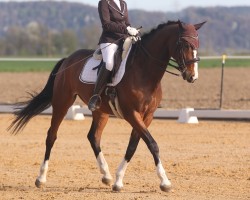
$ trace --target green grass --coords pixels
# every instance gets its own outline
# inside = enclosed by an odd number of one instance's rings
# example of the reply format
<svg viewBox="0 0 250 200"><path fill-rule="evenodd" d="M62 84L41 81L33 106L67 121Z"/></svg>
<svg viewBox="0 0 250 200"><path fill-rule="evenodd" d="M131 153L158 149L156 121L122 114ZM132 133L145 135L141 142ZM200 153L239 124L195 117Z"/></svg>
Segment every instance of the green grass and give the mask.
<svg viewBox="0 0 250 200"><path fill-rule="evenodd" d="M57 61L0 61L0 72L48 72L52 70L55 65Z"/></svg>
<svg viewBox="0 0 250 200"><path fill-rule="evenodd" d="M53 68L55 65L57 61L13 61L9 60L11 61L0 61L0 72L50 72ZM227 59L226 62L225 67L250 67L250 59ZM202 59L199 63L200 70L202 68L217 68L221 67L221 59Z"/></svg>
<svg viewBox="0 0 250 200"><path fill-rule="evenodd" d="M227 59L225 63L225 67L250 67L250 59ZM201 59L201 61L199 63L199 67L202 68L212 68L221 67L222 63L222 60L220 59Z"/></svg>

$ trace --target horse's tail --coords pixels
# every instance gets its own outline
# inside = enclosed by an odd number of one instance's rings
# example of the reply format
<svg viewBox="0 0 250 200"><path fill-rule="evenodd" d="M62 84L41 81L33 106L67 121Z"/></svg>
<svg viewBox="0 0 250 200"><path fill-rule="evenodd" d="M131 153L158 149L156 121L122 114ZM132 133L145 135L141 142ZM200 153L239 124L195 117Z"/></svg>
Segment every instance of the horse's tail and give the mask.
<svg viewBox="0 0 250 200"><path fill-rule="evenodd" d="M63 58L57 63L52 71L44 88L39 94L35 93L29 93L31 97L30 100L24 102L20 102L16 104L17 107L15 113L14 111L15 118L11 124L8 128L8 130L12 129L12 133L17 133L26 126L29 121L34 117L42 112L46 109L51 106L51 103L53 95L53 91L54 81L57 73L62 64L65 59L66 58Z"/></svg>

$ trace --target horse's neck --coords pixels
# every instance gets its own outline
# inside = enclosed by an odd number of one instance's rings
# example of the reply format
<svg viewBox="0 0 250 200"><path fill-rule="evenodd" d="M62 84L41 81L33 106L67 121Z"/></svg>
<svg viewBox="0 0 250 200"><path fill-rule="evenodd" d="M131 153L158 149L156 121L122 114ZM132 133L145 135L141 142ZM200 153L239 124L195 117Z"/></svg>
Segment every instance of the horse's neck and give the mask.
<svg viewBox="0 0 250 200"><path fill-rule="evenodd" d="M143 59L143 67L148 74L147 75L154 79L155 79L156 82L160 82L165 72L168 63L170 58L169 51L170 36L168 36L165 32L167 31L160 30L157 32L146 41L142 41L142 47L140 52L141 52Z"/></svg>
<svg viewBox="0 0 250 200"><path fill-rule="evenodd" d="M146 39L146 41L142 41L145 48L149 52L151 56L159 61L158 64L162 63L166 63L167 64L171 56L169 50L174 47L173 42L174 41L176 40L177 33L176 29L176 25L172 26L173 25L170 25L156 31L155 32L149 39Z"/></svg>

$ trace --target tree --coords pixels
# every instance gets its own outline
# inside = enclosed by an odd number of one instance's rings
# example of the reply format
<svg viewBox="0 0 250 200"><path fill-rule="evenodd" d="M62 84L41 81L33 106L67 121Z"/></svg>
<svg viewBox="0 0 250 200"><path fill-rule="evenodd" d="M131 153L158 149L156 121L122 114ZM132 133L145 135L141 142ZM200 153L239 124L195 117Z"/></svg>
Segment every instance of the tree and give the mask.
<svg viewBox="0 0 250 200"><path fill-rule="evenodd" d="M82 29L81 33L83 34L80 36L80 40L82 47L82 48L89 49L94 49L96 48L99 41L99 38L101 34L101 29L99 24L95 24L93 25L86 26Z"/></svg>

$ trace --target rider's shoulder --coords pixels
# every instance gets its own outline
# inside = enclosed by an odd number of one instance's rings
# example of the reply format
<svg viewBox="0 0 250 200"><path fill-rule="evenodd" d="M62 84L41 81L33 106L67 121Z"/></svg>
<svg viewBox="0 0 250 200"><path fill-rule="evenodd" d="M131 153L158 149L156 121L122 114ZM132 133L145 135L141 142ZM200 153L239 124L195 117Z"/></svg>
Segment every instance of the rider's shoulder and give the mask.
<svg viewBox="0 0 250 200"><path fill-rule="evenodd" d="M110 2L110 0L99 0L99 3L105 4Z"/></svg>
<svg viewBox="0 0 250 200"><path fill-rule="evenodd" d="M98 0L101 1L109 2L111 0ZM127 1L123 0L121 1L125 2Z"/></svg>
<svg viewBox="0 0 250 200"><path fill-rule="evenodd" d="M108 3L108 5L111 0L99 0L99 4L100 2L104 3ZM126 1L125 0L121 0L122 2L126 4Z"/></svg>

